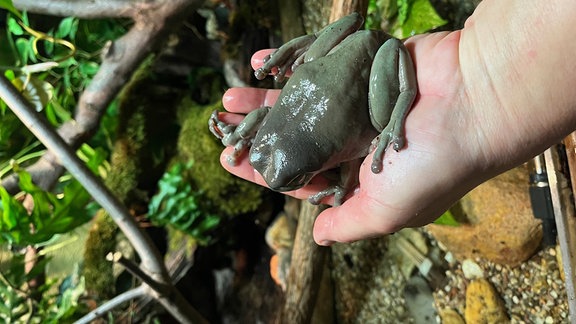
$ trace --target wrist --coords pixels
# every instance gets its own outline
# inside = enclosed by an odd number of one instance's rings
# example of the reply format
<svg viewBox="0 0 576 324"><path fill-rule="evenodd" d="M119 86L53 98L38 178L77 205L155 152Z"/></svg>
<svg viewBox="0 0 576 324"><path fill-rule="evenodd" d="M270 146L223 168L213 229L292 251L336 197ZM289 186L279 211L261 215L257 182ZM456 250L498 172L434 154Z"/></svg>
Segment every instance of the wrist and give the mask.
<svg viewBox="0 0 576 324"><path fill-rule="evenodd" d="M570 53L576 53L576 45L565 40L570 39L571 30L576 27L572 17L576 11L576 4L571 1L559 1L562 3L534 2L528 6L522 1L495 2L488 0L481 4L466 24L462 32L459 47L459 57L462 80L463 97L468 104L468 118L476 131L476 136L491 164L490 168L501 171L519 164L553 144L572 131L576 122L576 78L573 73L576 69L576 64Z"/></svg>

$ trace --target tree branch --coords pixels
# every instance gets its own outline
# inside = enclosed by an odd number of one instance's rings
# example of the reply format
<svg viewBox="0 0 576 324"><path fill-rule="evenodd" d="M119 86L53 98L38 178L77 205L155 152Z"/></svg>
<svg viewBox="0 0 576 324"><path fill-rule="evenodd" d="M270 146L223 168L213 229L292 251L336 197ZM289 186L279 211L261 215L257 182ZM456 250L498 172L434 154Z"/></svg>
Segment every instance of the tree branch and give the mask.
<svg viewBox="0 0 576 324"><path fill-rule="evenodd" d="M133 17L140 8L146 8L154 5L158 1L148 1L142 0L138 1L126 0L58 0L47 1L29 0L14 0L13 4L18 9L36 13L67 17L72 16L85 19L102 18L123 18Z"/></svg>
<svg viewBox="0 0 576 324"><path fill-rule="evenodd" d="M302 202L292 253L292 258L287 283L287 288L285 296L285 301L281 312L276 320L278 324L289 323L310 323L316 303L324 267L324 261L330 249L326 247L319 246L314 242L312 234L313 226L315 220L318 214L328 206L324 205L314 206L307 202Z"/></svg>
<svg viewBox="0 0 576 324"><path fill-rule="evenodd" d="M155 1L156 6L145 9L141 6L133 16L135 23L128 33L115 41L109 44L103 55L103 59L98 72L80 97L78 103L74 119L65 123L59 128L58 133L73 149L77 148L95 133L107 108L130 78L137 68L151 52L159 48L164 42L169 34L175 27L180 26L185 17L195 8L201 4L202 0L166 0L161 2ZM62 174L64 169L55 161L59 160L51 152L47 152L37 163L27 169L35 183L43 189L48 190L52 188ZM11 175L2 181L2 185L9 193L14 194L19 191L17 175ZM28 10L27 5L34 6L46 5L54 1L18 0L20 8ZM90 4L82 0L84 7L90 8ZM126 4L131 1L112 1ZM140 3L132 2L136 7ZM101 0L96 3L105 1Z"/></svg>

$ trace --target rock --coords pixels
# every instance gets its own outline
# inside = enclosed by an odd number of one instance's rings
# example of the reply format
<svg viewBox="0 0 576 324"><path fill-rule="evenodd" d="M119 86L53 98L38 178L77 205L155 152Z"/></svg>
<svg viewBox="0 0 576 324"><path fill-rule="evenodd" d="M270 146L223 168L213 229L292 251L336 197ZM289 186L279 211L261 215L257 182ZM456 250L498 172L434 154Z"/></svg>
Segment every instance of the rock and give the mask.
<svg viewBox="0 0 576 324"><path fill-rule="evenodd" d="M451 308L446 308L439 311L440 320L441 318L441 324L465 324L464 320L459 313L455 310Z"/></svg>
<svg viewBox="0 0 576 324"><path fill-rule="evenodd" d="M462 214L458 219L464 217L464 224L457 227L432 224L426 227L434 237L460 260L468 258L475 259L480 256L496 263L517 266L535 253L539 246L542 236L541 222L533 217L528 190L528 172L526 167L518 167L494 178L477 187L464 197L452 210L453 214Z"/></svg>
<svg viewBox="0 0 576 324"><path fill-rule="evenodd" d="M467 259L462 262L462 270L465 278L470 280L473 279L479 279L484 277L484 274L482 268L475 262L469 259Z"/></svg>
<svg viewBox="0 0 576 324"><path fill-rule="evenodd" d="M410 278L406 284L404 291L404 297L406 306L409 312L412 316L413 322L415 324L425 324L436 323L437 313L434 305L434 301L431 289L426 280L421 276L417 275Z"/></svg>
<svg viewBox="0 0 576 324"><path fill-rule="evenodd" d="M508 323L509 321L507 314L499 295L491 284L485 279L477 279L472 281L471 281L467 288L466 295L465 322L470 324L497 323Z"/></svg>

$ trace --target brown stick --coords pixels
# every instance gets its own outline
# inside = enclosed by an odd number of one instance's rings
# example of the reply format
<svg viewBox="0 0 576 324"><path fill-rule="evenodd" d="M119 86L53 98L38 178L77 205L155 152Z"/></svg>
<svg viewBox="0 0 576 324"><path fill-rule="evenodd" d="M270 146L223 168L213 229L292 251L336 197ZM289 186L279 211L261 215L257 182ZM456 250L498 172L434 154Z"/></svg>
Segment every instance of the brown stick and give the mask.
<svg viewBox="0 0 576 324"><path fill-rule="evenodd" d="M117 0L113 1L105 0L86 1L64 0L41 1L35 0L13 0L14 6L20 9L25 9L30 12L38 13L42 14L68 17L70 16L87 19L96 18L117 18L124 17L126 18L133 17L139 6L144 8L147 6L154 5L154 2L141 1L140 3L128 0Z"/></svg>
<svg viewBox="0 0 576 324"><path fill-rule="evenodd" d="M292 258L287 283L287 287L284 305L277 322L294 324L305 323L310 323L317 298L322 275L324 262L329 248L319 246L314 243L312 232L313 225L317 215L328 206L325 205L315 206L307 202L303 202L301 208L292 254Z"/></svg>
<svg viewBox="0 0 576 324"><path fill-rule="evenodd" d="M574 132L564 139L565 149L567 157L570 174L571 183L573 192L576 192L576 132Z"/></svg>

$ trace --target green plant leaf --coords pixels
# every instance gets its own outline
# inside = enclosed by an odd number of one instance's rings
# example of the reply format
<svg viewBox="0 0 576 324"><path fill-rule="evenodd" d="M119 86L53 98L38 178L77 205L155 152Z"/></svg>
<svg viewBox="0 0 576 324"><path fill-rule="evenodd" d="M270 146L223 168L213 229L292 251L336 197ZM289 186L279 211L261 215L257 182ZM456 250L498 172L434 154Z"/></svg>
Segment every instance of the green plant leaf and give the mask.
<svg viewBox="0 0 576 324"><path fill-rule="evenodd" d="M23 237L31 228L24 225L28 223L28 214L24 207L3 188L0 186L1 212L0 210L1 215L0 232L4 241L9 243L18 245L22 244Z"/></svg>
<svg viewBox="0 0 576 324"><path fill-rule="evenodd" d="M50 192L44 191L33 183L31 177L27 172L18 171L20 189L30 195L34 202L34 207L29 215L21 203L8 194L4 188L0 186L0 197L2 202L0 230L1 240L14 244L36 244L44 242L50 239L55 235L67 232L88 221L90 217L85 208L91 198L85 189L76 181L71 181L65 185L63 193L59 195Z"/></svg>
<svg viewBox="0 0 576 324"><path fill-rule="evenodd" d="M448 210L437 219L434 222L434 224L452 226L458 226L460 225L451 212Z"/></svg>
<svg viewBox="0 0 576 324"><path fill-rule="evenodd" d="M95 62L87 61L89 62L83 62L79 64L79 70L82 76L86 77L87 78L91 78L98 72L100 65Z"/></svg>
<svg viewBox="0 0 576 324"><path fill-rule="evenodd" d="M69 37L72 39L74 38L78 25L78 20L74 17L67 17L62 20L61 21L55 33L55 38L65 38Z"/></svg>
<svg viewBox="0 0 576 324"><path fill-rule="evenodd" d="M397 0L397 4L398 16L397 20L400 25L404 25L408 18L410 13L410 8L414 0Z"/></svg>
<svg viewBox="0 0 576 324"><path fill-rule="evenodd" d="M20 25L17 20L10 16L11 17L8 17L7 23L8 31L12 34L16 36L21 36L24 34L24 30Z"/></svg>
<svg viewBox="0 0 576 324"><path fill-rule="evenodd" d="M29 58L33 54L31 50L31 46L29 40L25 38L19 38L15 40L15 45L18 55L18 57L22 65L24 65L28 62Z"/></svg>
<svg viewBox="0 0 576 324"><path fill-rule="evenodd" d="M418 34L424 33L441 26L447 23L447 22L439 16L429 0L413 0L408 15L405 20L401 20L400 9L399 12L399 16L393 28L392 28L394 36L401 39Z"/></svg>
<svg viewBox="0 0 576 324"><path fill-rule="evenodd" d="M13 4L12 0L0 0L0 8L2 8L7 10L11 13L20 18L22 18L22 14L13 6Z"/></svg>

